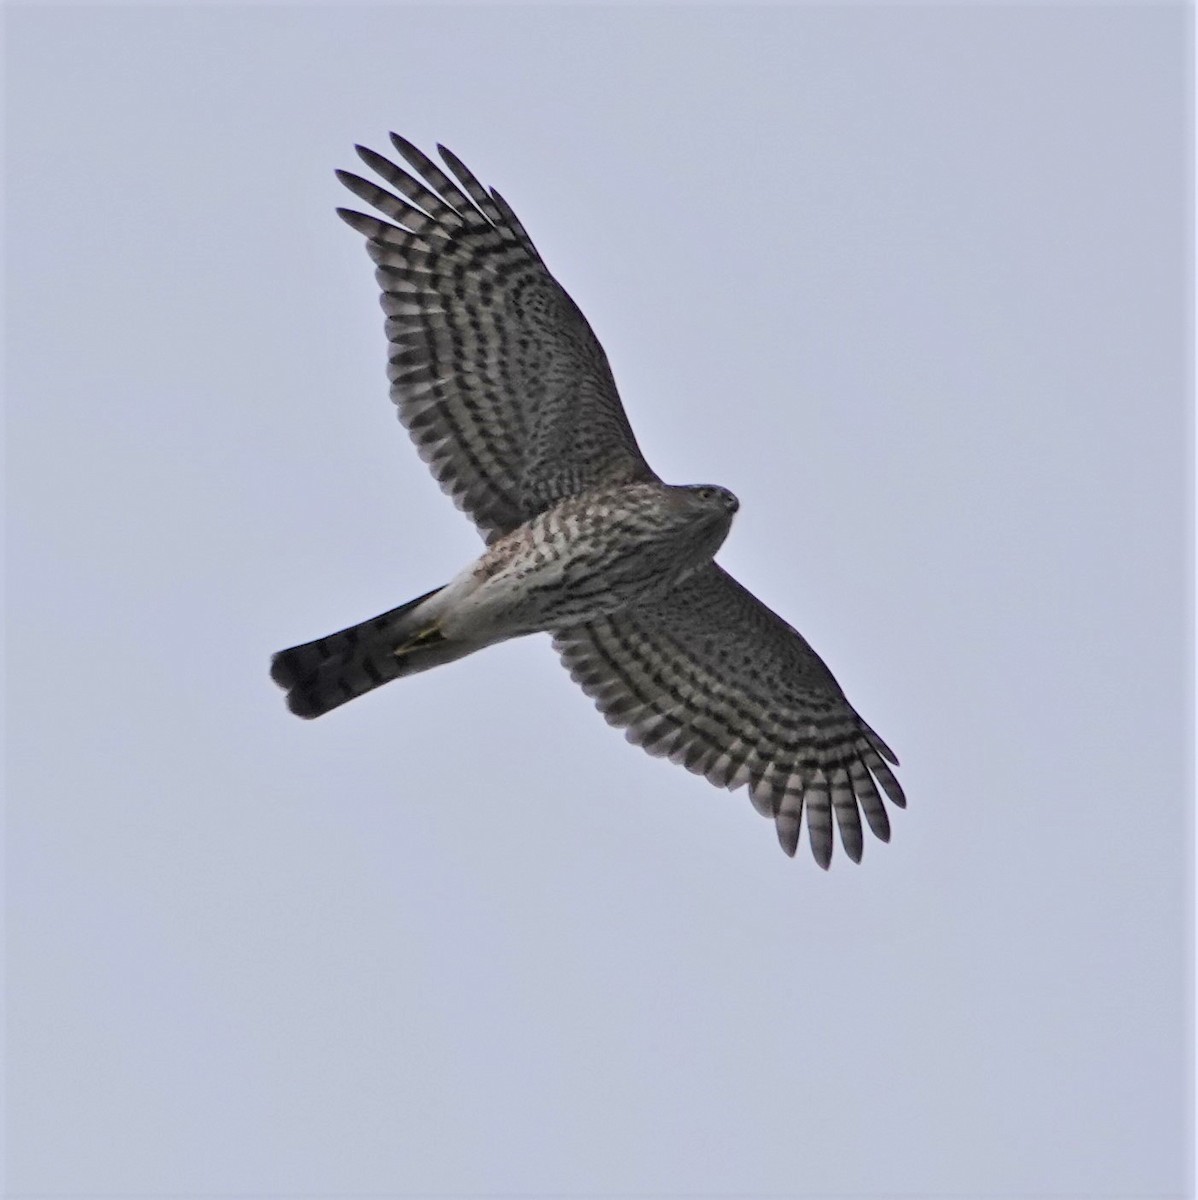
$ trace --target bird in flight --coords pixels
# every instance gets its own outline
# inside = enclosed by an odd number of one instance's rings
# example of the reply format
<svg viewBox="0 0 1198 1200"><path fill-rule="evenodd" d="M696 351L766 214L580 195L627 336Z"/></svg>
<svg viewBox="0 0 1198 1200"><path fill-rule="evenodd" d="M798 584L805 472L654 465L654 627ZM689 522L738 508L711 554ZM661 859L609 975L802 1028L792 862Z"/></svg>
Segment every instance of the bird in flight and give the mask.
<svg viewBox="0 0 1198 1200"><path fill-rule="evenodd" d="M861 861L864 819L878 839L889 841L890 825L882 794L900 808L905 796L889 767L897 758L851 706L827 666L801 636L714 562L739 502L720 485L665 485L645 461L627 419L605 354L582 313L548 270L517 216L497 191L486 189L450 151L437 147L446 170L395 133L392 144L410 171L361 146L357 154L390 190L350 172L337 172L345 187L387 219L341 208L338 214L365 239L382 294L392 399L418 450L445 492L471 517L486 541L484 553L450 582L377 617L273 655L271 673L295 715L312 719L394 679L425 671L509 638L546 631L572 677L627 739L731 791L746 784L753 807L773 821L784 852L794 856L804 818L813 858L825 869L832 859L834 822L848 858Z"/></svg>

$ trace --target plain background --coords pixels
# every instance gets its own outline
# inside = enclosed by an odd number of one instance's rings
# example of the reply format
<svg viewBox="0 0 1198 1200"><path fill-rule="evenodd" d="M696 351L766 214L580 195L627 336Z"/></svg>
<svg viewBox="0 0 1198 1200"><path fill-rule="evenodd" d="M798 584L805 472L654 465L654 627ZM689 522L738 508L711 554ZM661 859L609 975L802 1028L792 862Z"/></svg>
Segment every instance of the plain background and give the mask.
<svg viewBox="0 0 1198 1200"><path fill-rule="evenodd" d="M1070 7L12 7L8 13L8 1185L13 1196L687 1195L1182 1195L1191 1184L1190 448L1188 320L1189 18L1182 5ZM369 616L445 581L480 545L415 457L386 397L381 316L363 247L332 213L354 140L385 149L389 127L428 147L442 140L507 197L604 342L646 456L667 480L723 482L743 503L721 561L811 638L869 722L898 750L911 805L859 866L786 859L749 803L627 746L572 685L543 637L510 644L380 692L312 725L291 719L266 675L269 652Z"/></svg>

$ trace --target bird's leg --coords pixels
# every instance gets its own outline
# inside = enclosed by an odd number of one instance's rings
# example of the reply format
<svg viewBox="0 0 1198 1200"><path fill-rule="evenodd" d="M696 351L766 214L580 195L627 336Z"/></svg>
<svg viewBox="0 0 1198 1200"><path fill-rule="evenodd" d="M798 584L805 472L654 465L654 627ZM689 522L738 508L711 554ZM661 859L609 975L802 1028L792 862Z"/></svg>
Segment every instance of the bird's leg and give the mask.
<svg viewBox="0 0 1198 1200"><path fill-rule="evenodd" d="M391 651L397 657L402 657L418 649L430 646L446 640L441 628L439 619L416 631Z"/></svg>

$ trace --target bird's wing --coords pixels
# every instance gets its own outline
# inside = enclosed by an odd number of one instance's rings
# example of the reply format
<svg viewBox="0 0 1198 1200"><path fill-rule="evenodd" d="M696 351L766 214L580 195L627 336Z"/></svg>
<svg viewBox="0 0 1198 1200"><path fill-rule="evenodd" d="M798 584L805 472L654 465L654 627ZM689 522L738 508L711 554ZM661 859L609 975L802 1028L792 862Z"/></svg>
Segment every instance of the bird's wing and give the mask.
<svg viewBox="0 0 1198 1200"><path fill-rule="evenodd" d="M592 697L610 724L626 728L628 739L656 756L667 756L729 791L747 783L754 808L773 819L785 852L795 854L803 809L814 858L826 869L833 853L833 813L848 857L859 862L863 848L861 812L877 838L889 840L889 820L877 784L897 807L905 807L904 793L884 760L897 765L896 757L848 703L828 668L800 635L713 562L706 565L653 606L638 606L554 634L554 645L575 681Z"/></svg>
<svg viewBox="0 0 1198 1200"><path fill-rule="evenodd" d="M419 178L372 151L358 146L359 156L393 191L346 172L337 172L343 184L392 221L341 208L338 214L367 239L386 314L391 392L401 420L444 490L472 517L488 541L512 529L560 499L599 484L656 479L637 447L604 353L582 313L549 272L518 219L497 191L484 189L454 155L437 147L453 178L407 141L392 133L392 143Z"/></svg>

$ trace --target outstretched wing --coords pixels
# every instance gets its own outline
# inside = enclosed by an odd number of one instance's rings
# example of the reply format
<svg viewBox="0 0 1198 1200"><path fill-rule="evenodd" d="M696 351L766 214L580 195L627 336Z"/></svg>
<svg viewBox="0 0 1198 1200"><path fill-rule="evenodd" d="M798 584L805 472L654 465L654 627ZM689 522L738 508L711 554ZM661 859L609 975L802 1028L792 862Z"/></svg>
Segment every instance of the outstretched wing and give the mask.
<svg viewBox="0 0 1198 1200"><path fill-rule="evenodd" d="M395 190L389 191L346 171L337 175L350 190L396 223L341 208L337 212L367 239L386 314L392 398L420 453L446 492L471 516L488 540L512 529L560 499L599 484L656 479L642 457L622 407L605 354L581 312L548 271L515 214L497 192L485 190L452 153L437 147L454 180L411 144L392 133L394 146L420 179L366 148L356 148L363 161Z"/></svg>
<svg viewBox="0 0 1198 1200"><path fill-rule="evenodd" d="M877 838L889 840L889 819L876 783L896 806L906 807L903 792L884 760L897 765L896 757L848 703L828 668L800 635L713 562L686 580L656 605L637 607L554 634L554 645L571 674L613 725L627 728L627 739L731 790L748 783L754 808L773 819L785 853L795 854L803 811L815 860L828 867L833 849L833 813L848 857L859 862L863 849L861 813Z"/></svg>

